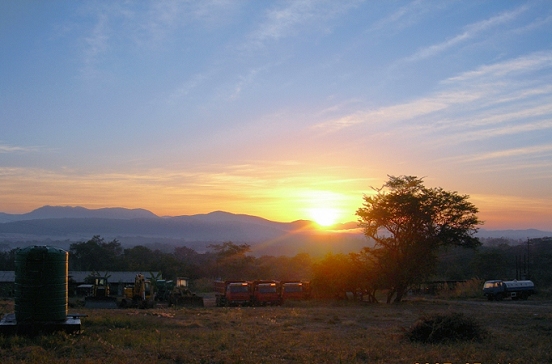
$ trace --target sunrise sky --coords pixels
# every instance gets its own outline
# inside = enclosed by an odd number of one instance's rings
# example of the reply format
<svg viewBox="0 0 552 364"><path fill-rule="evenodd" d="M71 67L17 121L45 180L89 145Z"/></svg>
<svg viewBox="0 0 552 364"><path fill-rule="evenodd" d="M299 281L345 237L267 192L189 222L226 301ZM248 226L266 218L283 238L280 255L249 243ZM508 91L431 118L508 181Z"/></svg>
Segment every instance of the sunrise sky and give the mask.
<svg viewBox="0 0 552 364"><path fill-rule="evenodd" d="M414 175L424 178L426 185L470 195L488 229L540 228L552 232L552 1L188 1L27 1L5 0L0 2L0 212L24 213L45 205L145 208L161 216L189 215L219 210L260 216L271 220L326 219L343 222L356 221L355 212L362 204L362 195L385 183L388 175Z"/></svg>

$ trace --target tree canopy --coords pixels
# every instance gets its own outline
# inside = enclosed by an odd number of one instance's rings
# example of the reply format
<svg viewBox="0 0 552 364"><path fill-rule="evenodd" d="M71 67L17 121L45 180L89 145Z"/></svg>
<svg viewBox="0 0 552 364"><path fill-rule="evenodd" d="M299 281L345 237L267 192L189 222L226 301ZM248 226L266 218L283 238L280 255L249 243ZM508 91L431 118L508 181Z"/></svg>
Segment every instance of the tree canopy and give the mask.
<svg viewBox="0 0 552 364"><path fill-rule="evenodd" d="M389 180L372 195L365 195L363 207L358 209L356 213L359 218L359 224L364 230L364 234L375 241L374 247L362 250L374 263L375 274L380 276L379 282L389 288L387 301L400 302L409 287L426 279L435 270L438 249L443 246L455 245L473 248L480 245L479 240L473 236L477 231L477 225L482 223L477 217L478 209L468 200L469 196L443 190L442 188L426 188L422 179L415 176L389 176Z"/></svg>

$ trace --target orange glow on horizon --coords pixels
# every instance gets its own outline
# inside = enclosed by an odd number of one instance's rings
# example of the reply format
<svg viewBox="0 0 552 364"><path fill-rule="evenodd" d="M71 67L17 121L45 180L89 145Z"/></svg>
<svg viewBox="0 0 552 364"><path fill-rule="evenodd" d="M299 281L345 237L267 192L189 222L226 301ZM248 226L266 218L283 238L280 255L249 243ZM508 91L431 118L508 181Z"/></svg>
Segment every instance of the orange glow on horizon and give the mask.
<svg viewBox="0 0 552 364"><path fill-rule="evenodd" d="M339 215L339 211L333 208L313 208L309 210L309 215L311 220L312 220L322 227L326 227L331 226L337 223L337 219Z"/></svg>

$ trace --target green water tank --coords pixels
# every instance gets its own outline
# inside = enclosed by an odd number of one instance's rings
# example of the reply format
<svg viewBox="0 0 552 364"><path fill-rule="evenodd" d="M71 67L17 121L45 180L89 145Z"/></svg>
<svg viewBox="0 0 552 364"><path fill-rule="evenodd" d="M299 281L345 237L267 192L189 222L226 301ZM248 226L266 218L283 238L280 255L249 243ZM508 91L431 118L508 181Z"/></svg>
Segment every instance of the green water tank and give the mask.
<svg viewBox="0 0 552 364"><path fill-rule="evenodd" d="M18 323L29 322L38 322L61 321L66 320L68 308L68 252L58 248L46 246L30 246L17 251L15 258L15 315Z"/></svg>

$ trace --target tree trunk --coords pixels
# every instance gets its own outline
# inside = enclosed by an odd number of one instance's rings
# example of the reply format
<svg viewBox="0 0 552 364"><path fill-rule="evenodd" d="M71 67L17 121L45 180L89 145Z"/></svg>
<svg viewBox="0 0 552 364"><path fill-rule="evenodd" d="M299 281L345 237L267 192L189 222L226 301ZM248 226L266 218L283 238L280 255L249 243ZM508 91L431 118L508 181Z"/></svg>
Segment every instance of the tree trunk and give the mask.
<svg viewBox="0 0 552 364"><path fill-rule="evenodd" d="M390 289L387 294L387 298L386 303L388 304L392 302L392 299L396 291L395 289Z"/></svg>
<svg viewBox="0 0 552 364"><path fill-rule="evenodd" d="M406 292L406 288L402 288L402 287L396 290L396 296L394 301L392 302L396 303L400 303L401 302L403 297Z"/></svg>

